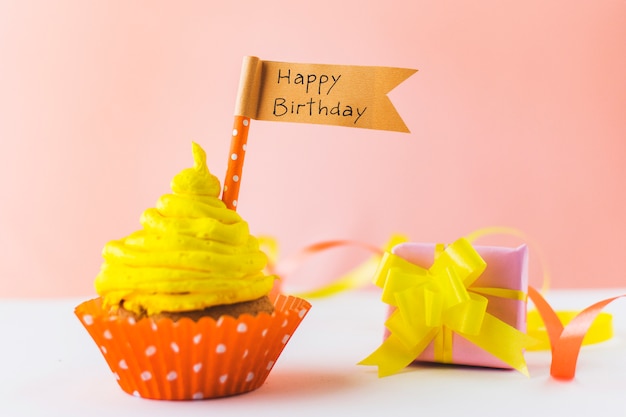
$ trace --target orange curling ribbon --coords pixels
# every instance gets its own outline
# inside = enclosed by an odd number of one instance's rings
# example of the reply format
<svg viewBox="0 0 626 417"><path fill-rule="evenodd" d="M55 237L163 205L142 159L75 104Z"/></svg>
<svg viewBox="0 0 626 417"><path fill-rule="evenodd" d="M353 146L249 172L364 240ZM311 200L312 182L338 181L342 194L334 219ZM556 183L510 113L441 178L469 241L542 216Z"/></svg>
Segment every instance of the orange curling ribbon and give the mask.
<svg viewBox="0 0 626 417"><path fill-rule="evenodd" d="M527 376L528 371L523 354L524 349L532 343L531 337L486 312L488 301L485 297L472 290L472 285L485 269L486 264L467 239L461 238L442 251L436 250L439 254L430 268L425 269L390 253L386 253L376 274L376 284L383 288L382 301L396 308L385 324L391 335L373 353L358 364L378 366L379 377L393 375L413 362L430 343L434 341L435 357L440 362L450 362L452 358L452 333L458 334ZM520 299L523 295L514 290L509 290L511 298Z"/></svg>
<svg viewBox="0 0 626 417"><path fill-rule="evenodd" d="M586 308L579 313L564 326L558 315L536 289L529 287L529 295L542 318L549 338L552 354L552 359L550 373L552 377L565 380L572 380L575 376L578 355L589 330L596 320L601 317L601 312L604 307L617 299L626 297L626 294L602 300Z"/></svg>
<svg viewBox="0 0 626 417"><path fill-rule="evenodd" d="M612 315L605 312L600 312L595 318L586 333L582 342L582 346L600 343L609 340L613 337ZM551 350L551 346L547 330L540 313L535 308L527 313L527 333L532 337L538 340L538 344L529 347L528 351L540 351ZM556 314L563 327L567 326L579 313L579 311L571 311L555 311Z"/></svg>
<svg viewBox="0 0 626 417"><path fill-rule="evenodd" d="M384 252L396 245L408 241L404 235L392 235L383 248L359 241L340 239L317 242L303 248L291 256L278 261L278 245L274 238L268 237L259 237L261 246L268 257L266 272L271 275L276 275L281 280L293 273L305 263L312 256L331 249L351 247L361 249L371 253L371 257L364 262L327 285L297 294L301 298L319 298L331 296L349 290L356 289L370 283Z"/></svg>

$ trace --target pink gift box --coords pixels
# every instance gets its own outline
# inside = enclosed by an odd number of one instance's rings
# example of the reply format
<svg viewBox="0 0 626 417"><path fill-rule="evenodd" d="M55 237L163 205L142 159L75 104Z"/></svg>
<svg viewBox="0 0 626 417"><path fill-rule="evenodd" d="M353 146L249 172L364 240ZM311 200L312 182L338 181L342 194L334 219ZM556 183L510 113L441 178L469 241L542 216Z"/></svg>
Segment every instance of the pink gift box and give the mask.
<svg viewBox="0 0 626 417"><path fill-rule="evenodd" d="M526 294L528 286L528 250L526 244L515 248L484 246L473 246L487 264L486 269L468 289L483 287L505 288L520 291ZM509 365L473 344L458 334L453 334L452 341L452 363L456 364L497 368L512 369ZM526 301L492 296L483 294L488 300L487 312L519 330L525 333L526 329ZM413 243L402 243L392 248L392 253L412 263L427 269L434 263L435 244ZM435 362L432 342L417 358L415 362ZM385 337L390 334L386 330Z"/></svg>

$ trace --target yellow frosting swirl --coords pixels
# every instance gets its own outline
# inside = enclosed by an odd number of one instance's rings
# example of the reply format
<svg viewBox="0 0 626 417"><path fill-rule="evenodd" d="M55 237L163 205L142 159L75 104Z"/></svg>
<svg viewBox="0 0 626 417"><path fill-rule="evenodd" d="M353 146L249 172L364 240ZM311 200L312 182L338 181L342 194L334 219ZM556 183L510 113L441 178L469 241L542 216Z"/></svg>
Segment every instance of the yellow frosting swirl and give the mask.
<svg viewBox="0 0 626 417"><path fill-rule="evenodd" d="M219 197L221 187L219 181L207 168L205 151L193 142L194 167L183 170L172 179L171 187L173 194L162 195L155 206L144 211L140 220L143 228L122 239L108 242L103 249L104 261L95 282L96 289L106 307L120 306L139 314L146 313L150 315L165 311L177 312L201 309L211 306L253 300L268 294L273 285L274 277L262 273L268 258L260 251L257 239L249 233L248 225L235 211L228 209Z"/></svg>

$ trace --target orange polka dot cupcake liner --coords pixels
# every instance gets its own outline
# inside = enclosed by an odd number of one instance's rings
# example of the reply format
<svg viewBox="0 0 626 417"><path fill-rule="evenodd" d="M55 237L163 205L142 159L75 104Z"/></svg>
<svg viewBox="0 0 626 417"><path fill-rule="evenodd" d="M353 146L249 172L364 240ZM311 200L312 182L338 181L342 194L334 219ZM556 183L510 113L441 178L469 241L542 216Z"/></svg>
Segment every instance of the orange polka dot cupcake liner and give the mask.
<svg viewBox="0 0 626 417"><path fill-rule="evenodd" d="M207 317L194 321L186 318L175 321L168 318L135 320L112 315L103 310L100 298L89 300L76 307L75 313L97 345L123 391L138 397L165 400L197 400L237 395L257 389L263 384L289 340L311 307L310 303L300 298L279 294L274 300L275 310L272 314L262 313L256 316L243 315L236 319L229 316L223 316L217 320Z"/></svg>

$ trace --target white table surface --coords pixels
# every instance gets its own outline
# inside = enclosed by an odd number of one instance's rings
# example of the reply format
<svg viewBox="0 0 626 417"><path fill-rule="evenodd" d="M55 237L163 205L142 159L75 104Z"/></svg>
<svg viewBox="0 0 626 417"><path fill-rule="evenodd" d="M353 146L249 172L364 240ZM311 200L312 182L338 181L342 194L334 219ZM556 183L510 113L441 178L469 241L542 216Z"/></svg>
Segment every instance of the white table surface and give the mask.
<svg viewBox="0 0 626 417"><path fill-rule="evenodd" d="M257 390L243 395L214 400L173 402L139 399L124 393L119 387L96 346L73 313L74 308L82 299L22 300L0 300L0 416L65 416L152 416L273 416L366 415L381 416L391 411L394 415L453 416L541 416L545 415L584 416L602 413L603 416L626 416L626 299L617 300L605 310L612 314L615 334L610 341L581 348L576 378L569 382L556 381L549 376L550 355L546 352L529 352L525 355L532 375L528 378L514 371L489 370L465 367L413 366L396 375L379 379L374 368L355 364L380 345L386 308L379 300L378 291L355 291L324 299L312 300L312 309L290 341L264 385ZM554 308L579 310L601 299L626 293L626 288L582 291L551 291L546 295Z"/></svg>

